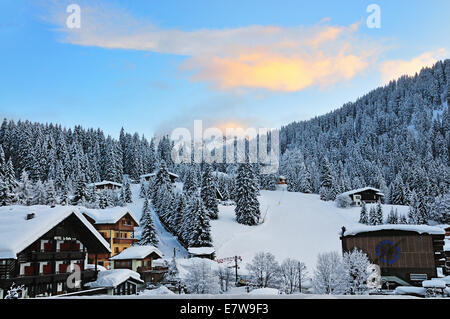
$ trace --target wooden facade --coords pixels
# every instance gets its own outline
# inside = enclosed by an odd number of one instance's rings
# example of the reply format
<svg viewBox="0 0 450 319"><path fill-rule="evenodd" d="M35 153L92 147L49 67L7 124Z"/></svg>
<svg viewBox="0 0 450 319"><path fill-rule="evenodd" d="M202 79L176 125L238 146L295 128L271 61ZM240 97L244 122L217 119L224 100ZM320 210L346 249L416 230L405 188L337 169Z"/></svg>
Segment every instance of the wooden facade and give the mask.
<svg viewBox="0 0 450 319"><path fill-rule="evenodd" d="M129 269L135 271L140 274L142 279L146 282L158 282L162 280L165 274L169 269L160 265L153 265L154 260L160 259L162 257L158 254L153 252L144 258L136 259L127 259L113 260L113 269Z"/></svg>
<svg viewBox="0 0 450 319"><path fill-rule="evenodd" d="M120 190L122 186L121 184L109 181L104 181L100 182L91 184L88 185L94 187L96 191L109 190Z"/></svg>
<svg viewBox="0 0 450 319"><path fill-rule="evenodd" d="M396 230L380 230L378 231L363 232L355 235L341 237L343 252L347 252L357 248L365 252L368 256L371 262L381 267L381 276L395 276L413 285L419 285L422 280L437 277L437 267L444 268L445 265L442 259L444 255L443 247L444 243L444 235L432 235L424 233L422 234L412 231Z"/></svg>
<svg viewBox="0 0 450 319"><path fill-rule="evenodd" d="M365 187L365 188L349 191L342 194L342 195L346 195L349 196L352 201L352 205L356 205L358 206L362 205L363 202L367 204L370 203L376 203L382 201L384 197L384 195L377 189L369 187Z"/></svg>
<svg viewBox="0 0 450 319"><path fill-rule="evenodd" d="M76 269L81 271L81 280L82 284L96 279L97 270L85 270L88 251L95 254L108 253L107 249L76 215L72 214L65 219L18 254L16 259L0 259L0 291L6 292L14 282L18 286L25 285L24 295L31 297L62 294L79 289L67 287L67 279Z"/></svg>
<svg viewBox="0 0 450 319"><path fill-rule="evenodd" d="M94 219L85 214L85 216L93 225L106 241L110 242L111 253L97 255L97 264L103 266L108 269L112 267L109 258L118 254L133 245L137 241L134 237L134 227L140 226L129 213L127 213L115 223L96 223ZM89 254L89 263L95 264L95 254Z"/></svg>

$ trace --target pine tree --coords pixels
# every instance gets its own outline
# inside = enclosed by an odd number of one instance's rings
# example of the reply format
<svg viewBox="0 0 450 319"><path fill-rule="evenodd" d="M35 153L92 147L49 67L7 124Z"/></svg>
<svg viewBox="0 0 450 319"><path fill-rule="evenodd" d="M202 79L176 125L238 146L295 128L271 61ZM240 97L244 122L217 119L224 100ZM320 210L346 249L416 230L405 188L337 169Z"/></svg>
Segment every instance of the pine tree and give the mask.
<svg viewBox="0 0 450 319"><path fill-rule="evenodd" d="M368 214L365 202L362 202L362 205L360 215L359 223L364 224L369 224Z"/></svg>
<svg viewBox="0 0 450 319"><path fill-rule="evenodd" d="M124 178L123 180L121 192L121 198L122 202L127 203L132 203L132 196L130 183L128 178Z"/></svg>
<svg viewBox="0 0 450 319"><path fill-rule="evenodd" d="M23 169L21 176L20 182L17 190L18 200L21 205L25 205L27 206L31 205L32 194L33 190L33 185L32 185L30 180L29 180L27 172Z"/></svg>
<svg viewBox="0 0 450 319"><path fill-rule="evenodd" d="M333 181L333 177L331 171L330 165L327 159L325 157L321 165L320 184L320 188L319 192L321 200L327 201L331 200L335 200L336 195L333 191L334 187Z"/></svg>
<svg viewBox="0 0 450 319"><path fill-rule="evenodd" d="M258 225L260 218L260 211L259 202L257 198L257 188L254 179L252 175L252 171L248 163L244 164L240 164L236 181L236 186L237 190L236 195L236 206L235 210L237 222L242 224L249 225Z"/></svg>
<svg viewBox="0 0 450 319"><path fill-rule="evenodd" d="M35 184L33 192L32 204L35 205L46 205L47 203L47 196L45 187L43 183L39 180Z"/></svg>
<svg viewBox="0 0 450 319"><path fill-rule="evenodd" d="M190 213L189 213L191 220L190 228L189 245L191 247L208 247L212 246L212 241L210 231L210 220L207 212L204 206L200 197L198 196L193 198L188 206Z"/></svg>
<svg viewBox="0 0 450 319"><path fill-rule="evenodd" d="M377 212L375 208L376 207L371 206L369 210L369 214L368 219L369 225L377 225L378 223L378 219Z"/></svg>
<svg viewBox="0 0 450 319"><path fill-rule="evenodd" d="M202 177L201 197L206 210L211 220L212 219L218 219L218 205L216 197L216 188L213 182L212 178L211 169L210 165L206 165L206 167Z"/></svg>
<svg viewBox="0 0 450 319"><path fill-rule="evenodd" d="M140 222L140 226L142 230L141 238L138 245L151 245L157 247L158 245L158 240L156 235L156 231L151 214L150 206L149 203L148 198L144 198L144 204L142 214Z"/></svg>
<svg viewBox="0 0 450 319"><path fill-rule="evenodd" d="M46 196L47 194L46 201L46 205L53 206L57 204L56 193L54 186L54 183L52 179L49 179L46 184Z"/></svg>
<svg viewBox="0 0 450 319"><path fill-rule="evenodd" d="M84 205L86 202L86 196L87 188L85 180L83 175L78 181L76 187L73 199L72 200L72 204L75 205Z"/></svg>
<svg viewBox="0 0 450 319"><path fill-rule="evenodd" d="M397 210L394 211L394 209L392 206L388 216L386 220L386 224L399 224L399 218Z"/></svg>
<svg viewBox="0 0 450 319"><path fill-rule="evenodd" d="M378 202L376 208L376 225L382 225L383 223L383 211L382 207L381 202Z"/></svg>

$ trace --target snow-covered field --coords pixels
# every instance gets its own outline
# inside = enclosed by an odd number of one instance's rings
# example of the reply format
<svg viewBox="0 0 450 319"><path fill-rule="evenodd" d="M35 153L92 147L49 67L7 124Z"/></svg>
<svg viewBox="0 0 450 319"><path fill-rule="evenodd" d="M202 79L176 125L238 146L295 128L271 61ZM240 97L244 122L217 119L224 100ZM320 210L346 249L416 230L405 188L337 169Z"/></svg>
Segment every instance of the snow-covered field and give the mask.
<svg viewBox="0 0 450 319"><path fill-rule="evenodd" d="M258 226L247 226L239 224L235 221L234 206L225 206L219 205L219 219L211 221L212 236L217 258L231 257L237 255L243 258L239 273L243 275L246 271L245 264L251 261L254 255L261 251L271 252L276 256L279 262L288 257L298 259L306 264L311 274L315 266L317 255L322 252L337 251L342 250L339 235L342 225L347 228L357 225L359 219L360 207L355 207L343 209L336 207L335 203L321 201L318 195L288 192L282 189L275 191L262 191L260 196L261 214L264 219L264 223ZM175 236L167 232L161 224L154 211L153 216L160 242L159 247L167 259L173 255L173 248L177 248L177 256L183 258L188 255L186 250L180 245ZM139 198L139 185L132 185L133 201L128 207L138 219L140 218L144 199ZM408 206L394 206L400 214L407 214ZM392 205L383 205L384 217L388 215ZM371 205L367 205L368 211Z"/></svg>
<svg viewBox="0 0 450 319"><path fill-rule="evenodd" d="M319 195L288 192L280 190L278 191L262 191L260 196L261 214L264 219L264 223L258 226L247 226L236 223L235 219L234 206L219 206L219 219L211 221L213 241L216 251L217 258L230 257L235 255L242 256L244 264L249 262L257 252L264 251L273 253L277 258L279 262L288 257L297 259L305 263L311 273L319 253L333 251L341 251L341 243L338 235L343 225L347 228L357 225L361 208L357 207L343 209L337 208L334 202L325 202L320 200ZM394 206L400 214L407 214L408 206ZM383 205L384 217L388 215L392 205ZM240 272L245 273L245 267L241 267ZM369 210L370 205L366 205Z"/></svg>

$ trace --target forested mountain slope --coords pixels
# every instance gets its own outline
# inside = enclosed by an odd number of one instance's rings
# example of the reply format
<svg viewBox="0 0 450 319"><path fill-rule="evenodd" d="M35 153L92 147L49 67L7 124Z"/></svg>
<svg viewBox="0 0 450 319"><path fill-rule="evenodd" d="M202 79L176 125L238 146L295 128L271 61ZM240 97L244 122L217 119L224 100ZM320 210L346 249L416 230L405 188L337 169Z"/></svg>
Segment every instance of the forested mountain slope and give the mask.
<svg viewBox="0 0 450 319"><path fill-rule="evenodd" d="M280 134L281 150L283 154L280 171L290 179L289 189L295 191L321 193L323 199L333 199L339 193L346 190L368 186L378 187L387 195L386 200L394 204L409 204L410 198L424 196L421 200L429 204L433 203L437 196L448 194L450 177L449 165L450 157L450 112L448 107L450 98L450 59L436 63L432 68L426 68L414 77L403 77L371 92L352 103L348 103L334 111L307 121L295 122L283 127Z"/></svg>

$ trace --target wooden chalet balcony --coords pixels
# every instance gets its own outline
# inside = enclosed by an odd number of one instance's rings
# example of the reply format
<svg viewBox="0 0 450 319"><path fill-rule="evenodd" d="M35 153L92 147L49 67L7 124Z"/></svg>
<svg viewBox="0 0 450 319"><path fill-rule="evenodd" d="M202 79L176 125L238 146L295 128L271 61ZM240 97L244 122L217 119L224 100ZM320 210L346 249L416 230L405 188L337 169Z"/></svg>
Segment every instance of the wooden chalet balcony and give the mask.
<svg viewBox="0 0 450 319"><path fill-rule="evenodd" d="M12 283L19 285L24 285L45 284L49 283L62 282L67 280L67 278L73 273L53 273L51 274L44 274L29 276L22 276L0 280L0 288L7 288L11 287ZM93 270L86 270L81 272L81 281L84 283L96 280L97 278L97 272Z"/></svg>
<svg viewBox="0 0 450 319"><path fill-rule="evenodd" d="M132 238L113 238L113 244L130 244L130 245L137 241L136 239Z"/></svg>
<svg viewBox="0 0 450 319"><path fill-rule="evenodd" d="M85 258L86 253L81 251L56 251L52 252L33 252L29 253L29 255L27 259L32 262L39 261L63 260L81 260Z"/></svg>

